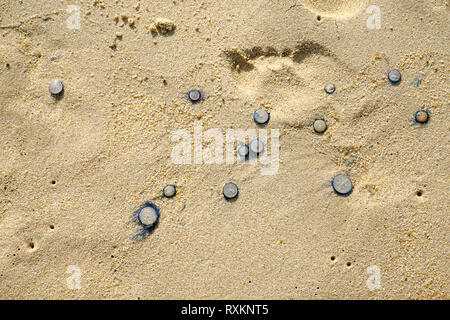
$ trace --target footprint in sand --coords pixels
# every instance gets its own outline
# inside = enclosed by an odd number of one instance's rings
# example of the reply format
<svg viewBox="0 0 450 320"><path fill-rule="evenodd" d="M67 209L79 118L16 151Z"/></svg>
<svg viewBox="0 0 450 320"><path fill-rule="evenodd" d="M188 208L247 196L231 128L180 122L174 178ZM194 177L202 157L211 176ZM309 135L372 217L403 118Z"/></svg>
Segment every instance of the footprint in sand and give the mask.
<svg viewBox="0 0 450 320"><path fill-rule="evenodd" d="M351 79L352 71L328 49L316 42L308 41L301 43L294 48L286 48L280 51L270 47L265 49L258 47L246 50L232 50L225 52L232 68L237 87L256 105L263 105L271 111L271 119L278 121L283 125L300 128L311 124L315 117L322 117L329 113L328 106L323 100L328 97L324 90L324 85L330 82L335 83L338 88L337 93L344 84L345 79Z"/></svg>

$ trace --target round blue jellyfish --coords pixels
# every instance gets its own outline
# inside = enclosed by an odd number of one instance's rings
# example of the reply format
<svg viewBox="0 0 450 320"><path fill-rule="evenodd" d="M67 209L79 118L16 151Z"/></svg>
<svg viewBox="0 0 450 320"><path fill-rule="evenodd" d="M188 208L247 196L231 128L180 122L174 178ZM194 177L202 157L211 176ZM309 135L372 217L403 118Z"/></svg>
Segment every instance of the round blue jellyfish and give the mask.
<svg viewBox="0 0 450 320"><path fill-rule="evenodd" d="M428 110L422 109L417 111L416 111L414 115L414 121L417 123L422 124L426 124L428 121L430 117Z"/></svg>
<svg viewBox="0 0 450 320"><path fill-rule="evenodd" d="M338 195L344 196L349 195L352 191L353 187L352 182L349 176L342 174L338 174L332 179L331 183L334 190Z"/></svg>
<svg viewBox="0 0 450 320"><path fill-rule="evenodd" d="M244 160L248 158L249 156L249 149L248 145L244 144L243 144L239 146L237 150L237 153L240 160Z"/></svg>
<svg viewBox="0 0 450 320"><path fill-rule="evenodd" d="M151 233L156 226L158 222L160 216L159 209L153 202L146 201L141 207L134 212L132 216L132 220L139 225L139 228L136 235L131 238L134 240L141 240Z"/></svg>
<svg viewBox="0 0 450 320"><path fill-rule="evenodd" d="M164 187L162 191L163 196L167 198L171 198L175 196L177 191L176 188L176 186L172 184L169 184Z"/></svg>
<svg viewBox="0 0 450 320"><path fill-rule="evenodd" d="M258 156L259 155L264 151L264 142L257 138L255 138L250 141L248 145L250 155L254 156Z"/></svg>
<svg viewBox="0 0 450 320"><path fill-rule="evenodd" d="M391 83L397 83L401 81L402 76L400 71L396 69L395 69L388 71L388 78Z"/></svg>
<svg viewBox="0 0 450 320"><path fill-rule="evenodd" d="M202 94L200 90L196 89L192 89L187 92L188 99L193 103L196 103L202 100Z"/></svg>
<svg viewBox="0 0 450 320"><path fill-rule="evenodd" d="M222 191L223 195L226 200L230 200L235 199L238 195L239 191L237 186L236 184L232 182L229 182L225 184Z"/></svg>
<svg viewBox="0 0 450 320"><path fill-rule="evenodd" d="M253 118L254 122L260 125L263 125L269 122L270 116L269 112L263 109L259 109L255 111L254 110Z"/></svg>

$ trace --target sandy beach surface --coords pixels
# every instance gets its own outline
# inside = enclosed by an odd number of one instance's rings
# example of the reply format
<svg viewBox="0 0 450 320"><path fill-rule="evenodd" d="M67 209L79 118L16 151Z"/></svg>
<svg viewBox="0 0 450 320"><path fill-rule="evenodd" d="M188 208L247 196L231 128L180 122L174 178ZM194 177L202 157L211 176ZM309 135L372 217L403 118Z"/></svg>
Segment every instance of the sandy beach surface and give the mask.
<svg viewBox="0 0 450 320"><path fill-rule="evenodd" d="M208 0L114 0L0 0L0 298L10 299L448 299L449 289L449 1L283 0L224 1ZM272 167L257 160L229 164L218 153L213 164L195 160L196 147L222 146L226 154L226 131L255 129L267 133L266 154L277 154ZM140 227L129 218L146 200L158 205L161 214L157 226L141 241L130 240ZM177 131L189 134L191 154L182 165L172 156L180 142L173 138ZM331 181L339 173L350 177L354 188L348 196L335 194ZM224 199L221 188L231 180L239 187L239 196L231 202ZM271 113L267 125L257 126L251 116L259 107ZM63 96L50 96L48 85L54 78L64 82ZM161 191L166 184L175 184L178 192L174 198L162 198ZM322 134L315 133L312 125L315 119L325 119L328 129ZM395 85L386 78L390 69L400 69L402 80ZM198 88L204 99L192 104L185 93ZM423 109L430 115L427 124L416 123L414 114ZM222 142L205 138L209 129L224 136ZM333 82L336 92L327 95L323 86Z"/></svg>

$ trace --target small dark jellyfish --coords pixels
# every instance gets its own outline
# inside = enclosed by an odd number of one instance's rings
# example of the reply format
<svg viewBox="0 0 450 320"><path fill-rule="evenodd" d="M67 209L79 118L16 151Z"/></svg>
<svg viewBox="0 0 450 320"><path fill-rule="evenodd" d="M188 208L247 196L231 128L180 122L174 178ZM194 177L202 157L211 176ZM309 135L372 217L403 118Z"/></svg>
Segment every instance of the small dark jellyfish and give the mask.
<svg viewBox="0 0 450 320"><path fill-rule="evenodd" d="M248 145L244 144L243 144L238 147L237 152L239 159L242 160L247 159L249 155L249 149Z"/></svg>
<svg viewBox="0 0 450 320"><path fill-rule="evenodd" d="M424 124L428 122L430 116L428 111L423 109L421 110L417 110L419 111L415 112L414 117L415 122L419 123L420 124Z"/></svg>
<svg viewBox="0 0 450 320"><path fill-rule="evenodd" d="M336 88L335 84L333 83L329 83L324 86L325 93L326 92L328 94L333 94L335 92Z"/></svg>
<svg viewBox="0 0 450 320"><path fill-rule="evenodd" d="M396 69L395 69L388 71L388 78L391 83L397 83L401 81L402 76L400 71Z"/></svg>
<svg viewBox="0 0 450 320"><path fill-rule="evenodd" d="M237 197L239 192L238 189L237 185L232 182L229 182L225 184L222 191L225 198L225 199L229 200L233 199Z"/></svg>
<svg viewBox="0 0 450 320"><path fill-rule="evenodd" d="M187 92L187 95L189 99L192 103L196 103L202 100L202 94L200 90L196 89L192 89Z"/></svg>
<svg viewBox="0 0 450 320"><path fill-rule="evenodd" d="M327 129L328 127L326 121L323 119L315 119L313 123L313 128L316 133L324 133Z"/></svg>
<svg viewBox="0 0 450 320"><path fill-rule="evenodd" d="M260 155L264 150L264 142L257 138L251 140L248 145L250 154L255 155Z"/></svg>
<svg viewBox="0 0 450 320"><path fill-rule="evenodd" d="M164 187L162 191L164 197L169 198L171 198L175 196L176 194L176 186L172 184L169 184Z"/></svg>
<svg viewBox="0 0 450 320"><path fill-rule="evenodd" d="M266 124L269 120L270 119L270 115L268 111L261 109L259 109L255 111L253 115L254 122L260 125Z"/></svg>
<svg viewBox="0 0 450 320"><path fill-rule="evenodd" d="M114 51L117 49L117 45L116 45L115 41L107 46L109 47L109 48Z"/></svg>
<svg viewBox="0 0 450 320"><path fill-rule="evenodd" d="M154 203L147 201L138 209L134 212L132 216L132 220L139 225L140 229L138 230L136 235L131 238L134 240L143 240L147 235L151 233L156 226L158 222L160 216L159 209Z"/></svg>
<svg viewBox="0 0 450 320"><path fill-rule="evenodd" d="M352 182L349 176L342 174L337 174L332 180L332 185L335 192L339 195L345 195L343 196L350 194L353 188Z"/></svg>
<svg viewBox="0 0 450 320"><path fill-rule="evenodd" d="M50 83L48 88L51 95L54 96L60 96L62 93L64 89L63 81L56 79Z"/></svg>

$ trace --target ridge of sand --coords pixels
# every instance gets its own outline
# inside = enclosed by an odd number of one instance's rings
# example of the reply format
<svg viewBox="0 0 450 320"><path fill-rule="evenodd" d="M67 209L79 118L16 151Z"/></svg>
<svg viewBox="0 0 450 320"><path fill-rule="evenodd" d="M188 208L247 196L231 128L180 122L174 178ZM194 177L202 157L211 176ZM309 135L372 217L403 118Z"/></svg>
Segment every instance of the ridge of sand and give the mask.
<svg viewBox="0 0 450 320"><path fill-rule="evenodd" d="M345 19L350 17L357 13L363 6L365 0L299 0L300 4L320 17L334 18L339 19Z"/></svg>

